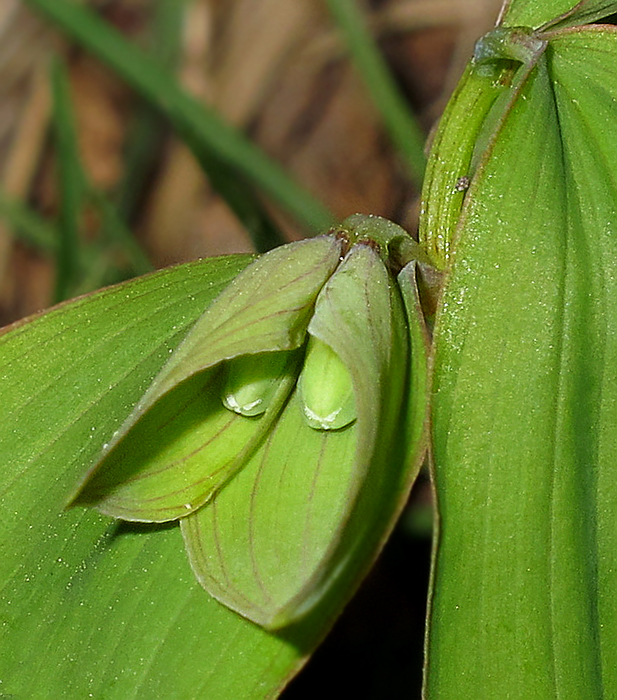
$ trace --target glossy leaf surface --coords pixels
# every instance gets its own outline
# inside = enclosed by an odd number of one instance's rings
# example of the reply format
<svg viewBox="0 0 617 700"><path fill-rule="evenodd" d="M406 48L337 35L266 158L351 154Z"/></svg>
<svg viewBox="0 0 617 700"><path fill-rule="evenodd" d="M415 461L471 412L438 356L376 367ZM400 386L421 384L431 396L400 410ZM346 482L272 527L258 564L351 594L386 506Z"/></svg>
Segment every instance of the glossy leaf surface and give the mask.
<svg viewBox="0 0 617 700"><path fill-rule="evenodd" d="M429 698L607 698L617 696L617 411L617 147L613 137L615 126L617 35L612 29L597 27L551 35L549 47L525 79L478 174L473 195L465 204L436 331L433 417L434 467L441 522L431 611L426 693Z"/></svg>
<svg viewBox="0 0 617 700"><path fill-rule="evenodd" d="M172 351L213 299L250 260L247 255L199 262L155 274L62 306L0 334L0 381L3 400L0 427L0 503L3 515L0 525L0 676L3 694L36 700L54 697L144 698L218 698L225 699L273 697L330 623L323 620L299 628L285 640L269 635L212 600L199 585L189 567L178 527L129 526L81 508L62 510L85 465L95 460L103 444L119 428Z"/></svg>

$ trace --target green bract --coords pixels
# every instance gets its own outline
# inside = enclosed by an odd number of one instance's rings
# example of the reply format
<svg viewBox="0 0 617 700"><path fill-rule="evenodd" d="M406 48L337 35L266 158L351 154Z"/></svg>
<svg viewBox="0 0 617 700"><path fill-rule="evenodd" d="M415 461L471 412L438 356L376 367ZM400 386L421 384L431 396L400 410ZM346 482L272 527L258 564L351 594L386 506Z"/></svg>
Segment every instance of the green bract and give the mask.
<svg viewBox="0 0 617 700"><path fill-rule="evenodd" d="M212 303L177 348L81 484L75 502L128 521L159 522L179 519L192 569L203 587L221 602L264 627L286 626L319 604L334 585L351 587L375 556L400 511L420 463L424 438L426 344L415 284L415 263L405 264L404 249L414 244L400 228L376 217L355 216L327 235L283 246L255 260ZM392 272L397 265L399 284Z"/></svg>
<svg viewBox="0 0 617 700"><path fill-rule="evenodd" d="M500 27L479 42L464 82L446 112L429 165L431 193L448 193L426 205L423 237L433 257L448 269L435 324L431 420L433 472L439 519L439 542L435 548L424 695L430 698L617 698L617 530L617 466L617 149L614 134L616 95L617 32L615 26L562 27L614 4L593 0L579 3L545 32ZM512 3L505 18L539 26L524 6L542 11L554 1ZM470 120L468 107L475 100L485 106L496 90L494 80L506 75L508 82L480 120ZM469 175L469 188L455 200L454 186L461 175ZM453 150L455 135L473 127L462 151Z"/></svg>

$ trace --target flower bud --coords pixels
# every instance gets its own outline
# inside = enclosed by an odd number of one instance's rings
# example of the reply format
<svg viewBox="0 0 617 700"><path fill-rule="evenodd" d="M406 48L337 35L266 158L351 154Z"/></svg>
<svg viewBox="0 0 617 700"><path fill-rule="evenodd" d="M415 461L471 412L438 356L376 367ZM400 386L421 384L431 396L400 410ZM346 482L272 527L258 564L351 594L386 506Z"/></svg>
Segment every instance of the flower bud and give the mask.
<svg viewBox="0 0 617 700"><path fill-rule="evenodd" d="M416 248L402 229L376 217L354 216L329 235L284 246L256 259L219 295L175 351L82 486L76 502L96 506L101 512L125 519L157 522L179 519L188 557L198 582L217 600L260 625L275 629L292 623L334 595L345 598L371 563L403 505L417 469L423 443L425 412L424 381L414 383L421 390L411 395L411 366L423 374L427 349L417 341L417 297L412 275L400 289L390 267L401 268L400 252Z"/></svg>
<svg viewBox="0 0 617 700"><path fill-rule="evenodd" d="M74 503L95 505L103 513L128 520L151 522L163 522L184 516L205 504L245 463L276 419L296 382L298 354L290 351L302 349L317 294L340 262L342 241L334 236L324 236L279 247L256 259L220 294L193 327L162 369L80 486ZM258 398L265 399L262 414L251 416L227 409L220 399L226 392L225 382L240 394L239 405L247 405ZM252 383L261 376L255 387L240 389L236 369L243 378L250 374ZM272 363L283 363L279 368L266 367Z"/></svg>

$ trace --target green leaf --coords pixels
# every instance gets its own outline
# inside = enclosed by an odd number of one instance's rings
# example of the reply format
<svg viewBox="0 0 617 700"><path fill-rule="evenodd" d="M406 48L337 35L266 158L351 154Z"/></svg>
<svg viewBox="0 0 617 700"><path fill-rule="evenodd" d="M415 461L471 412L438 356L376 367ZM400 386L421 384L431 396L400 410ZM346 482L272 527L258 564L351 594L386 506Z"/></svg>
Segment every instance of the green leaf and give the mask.
<svg viewBox="0 0 617 700"><path fill-rule="evenodd" d="M489 71L478 71L469 65L440 120L438 129L435 135L424 181L422 199L422 215L419 228L419 239L434 265L443 269L449 256L450 244L460 213L464 198L474 173L473 158L480 131L485 127L488 116L499 95L505 92L509 96L514 70L509 66L505 68L498 67ZM463 114L468 115L464 118L457 118Z"/></svg>
<svg viewBox="0 0 617 700"><path fill-rule="evenodd" d="M317 294L340 260L341 241L333 236L323 236L280 247L257 259L222 292L196 323L159 373L123 425L105 447L100 460L86 476L77 503L96 505L101 512L123 519L160 522L184 516L203 505L244 463L276 418L296 379L293 369L299 359L292 354L283 367L275 397L263 416L247 417L227 409L223 402L224 391L217 368L223 362L243 355L298 349L303 343Z"/></svg>
<svg viewBox="0 0 617 700"><path fill-rule="evenodd" d="M423 191L422 215L419 228L419 240L434 266L441 271L447 265L452 241L464 201L474 190L474 178L479 164L495 138L510 103L517 98L521 84L546 48L547 43L543 36L525 27L504 28L498 27L476 41L473 57L448 105L440 122L433 144Z"/></svg>
<svg viewBox="0 0 617 700"><path fill-rule="evenodd" d="M617 2L613 0L581 0L577 3L573 0L506 0L502 13L500 24L511 27L520 26L529 26L537 29L548 24L551 28L558 27L579 26L597 21L607 17L617 11Z"/></svg>
<svg viewBox="0 0 617 700"><path fill-rule="evenodd" d="M440 520L430 617L426 690L428 698L608 698L617 696L617 493L617 240L614 227L617 211L617 148L613 136L615 123L617 35L613 29L596 27L552 34L548 48L525 79L477 173L473 194L466 199L436 329L433 412L434 472Z"/></svg>
<svg viewBox="0 0 617 700"><path fill-rule="evenodd" d="M178 527L125 526L92 511L76 508L63 513L63 506L86 465L96 460L102 446L120 426L170 354L207 305L251 259L246 255L197 262L145 277L59 307L6 330L0 337L0 384L3 398L0 425L0 500L3 516L0 526L0 616L2 631L0 674L3 694L32 699L97 697L112 700L131 698L216 698L232 700L275 696L330 623L322 619L298 629L287 639L268 635L212 600L196 582L186 560Z"/></svg>
<svg viewBox="0 0 617 700"><path fill-rule="evenodd" d="M369 245L355 245L320 293L308 331L332 350L352 375L358 420L340 430L317 430L309 426L296 390L262 447L230 483L216 495L212 502L180 521L193 569L204 587L217 599L262 626L273 628L288 626L313 610L331 606L328 600L334 590L337 598L348 596L377 554L404 503L419 466L417 454L424 447L417 441L407 453L407 444L396 439L399 432L405 432L409 347L402 303L379 255Z"/></svg>

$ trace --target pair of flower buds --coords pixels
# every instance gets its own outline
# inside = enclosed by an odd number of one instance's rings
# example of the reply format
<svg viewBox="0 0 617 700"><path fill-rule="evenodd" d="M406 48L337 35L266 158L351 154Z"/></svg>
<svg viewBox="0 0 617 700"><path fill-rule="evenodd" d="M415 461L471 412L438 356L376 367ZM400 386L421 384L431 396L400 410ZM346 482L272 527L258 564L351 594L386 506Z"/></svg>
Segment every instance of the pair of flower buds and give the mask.
<svg viewBox="0 0 617 700"><path fill-rule="evenodd" d="M220 602L267 629L288 626L312 611L322 613L346 599L373 561L403 507L423 454L426 410L426 337L417 292L414 261L408 262L416 243L400 228L383 219L357 215L325 235L283 246L255 259L216 298L177 347L81 485L75 502L123 520L154 522L179 520L191 567L202 586Z"/></svg>

